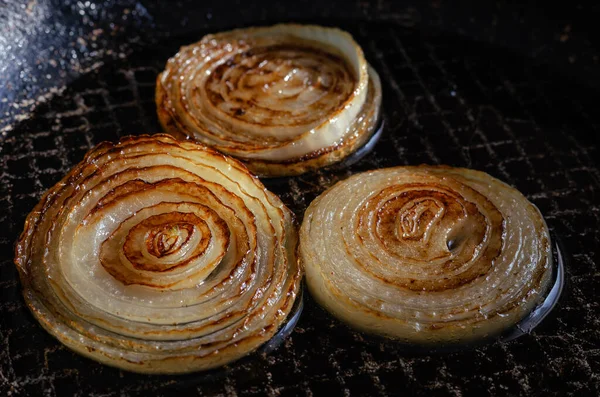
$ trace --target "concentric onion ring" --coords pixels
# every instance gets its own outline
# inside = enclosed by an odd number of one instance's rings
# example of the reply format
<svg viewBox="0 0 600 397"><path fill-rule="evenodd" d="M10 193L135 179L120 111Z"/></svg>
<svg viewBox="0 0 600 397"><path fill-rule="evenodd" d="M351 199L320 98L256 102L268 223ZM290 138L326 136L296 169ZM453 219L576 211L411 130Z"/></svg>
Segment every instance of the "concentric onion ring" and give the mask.
<svg viewBox="0 0 600 397"><path fill-rule="evenodd" d="M245 162L251 171L261 176L295 175L340 161L363 145L375 132L381 100L381 87L378 75L367 63L360 47L349 34L338 29L308 25L281 24L269 27L240 29L206 36L199 42L183 47L167 64L165 71L158 76L156 95L158 117L165 131L177 137L193 138Z"/></svg>
<svg viewBox="0 0 600 397"><path fill-rule="evenodd" d="M545 294L551 281L552 261L549 232L540 212L518 191L485 173L473 170L440 166L418 166L389 168L357 174L331 187L310 204L301 227L299 254L306 273L308 287L319 303L340 319L359 329L411 343L423 344L469 341L499 334L514 325L531 311Z"/></svg>
<svg viewBox="0 0 600 397"><path fill-rule="evenodd" d="M284 322L298 293L301 274L295 255L297 239L291 212L238 162L194 142L179 142L167 135L126 137L117 144L103 143L96 147L56 185L48 191L27 218L24 230L16 247L16 263L22 280L25 300L35 316L48 331L71 349L100 362L132 371L151 373L183 373L216 367L244 356L271 338Z"/></svg>

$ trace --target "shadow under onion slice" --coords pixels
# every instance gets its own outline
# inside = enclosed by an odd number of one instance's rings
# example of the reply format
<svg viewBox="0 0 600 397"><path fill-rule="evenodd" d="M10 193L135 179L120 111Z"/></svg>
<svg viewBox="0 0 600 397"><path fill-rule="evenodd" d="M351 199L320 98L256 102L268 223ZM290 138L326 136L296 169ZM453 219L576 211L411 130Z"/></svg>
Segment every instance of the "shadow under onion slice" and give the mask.
<svg viewBox="0 0 600 397"><path fill-rule="evenodd" d="M432 346L476 341L499 335L517 324L542 302L551 285L552 253L548 228L540 212L520 192L485 173L469 169L422 165L388 168L356 174L332 186L313 201L307 210L300 230L299 259L305 270L308 288L319 303L334 315L351 326L366 332L399 340L406 343Z"/></svg>
<svg viewBox="0 0 600 397"><path fill-rule="evenodd" d="M239 29L205 36L198 42L184 47L168 61L165 69L157 78L156 100L158 117L165 131L177 137L194 139L241 160L257 175L267 177L296 175L341 161L364 145L375 132L380 118L381 84L377 73L366 61L362 50L349 33L338 29L311 25L279 24L274 26Z"/></svg>
<svg viewBox="0 0 600 397"><path fill-rule="evenodd" d="M241 358L270 340L284 324L297 296L302 274L296 259L297 236L292 213L239 162L195 142L180 142L167 135L125 137L116 144L106 142L95 147L63 179L47 192L26 219L24 230L16 246L15 262L20 274L26 303L44 328L71 349L100 362L127 370L148 373L184 373L214 368Z"/></svg>

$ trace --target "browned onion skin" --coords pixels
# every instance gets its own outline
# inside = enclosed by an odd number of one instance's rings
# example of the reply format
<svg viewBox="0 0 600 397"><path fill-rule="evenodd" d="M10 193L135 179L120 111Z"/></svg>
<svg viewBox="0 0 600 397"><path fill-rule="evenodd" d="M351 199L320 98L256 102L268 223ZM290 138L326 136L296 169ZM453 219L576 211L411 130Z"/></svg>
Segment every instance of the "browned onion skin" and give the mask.
<svg viewBox="0 0 600 397"><path fill-rule="evenodd" d="M302 273L296 258L297 237L292 213L239 162L197 143L177 141L168 135L124 137L116 144L106 142L95 147L58 183L46 192L26 220L24 230L16 245L15 262L19 271L26 303L42 326L68 347L83 355L108 365L143 373L184 373L214 368L245 356L273 337L288 316L298 292Z"/></svg>
<svg viewBox="0 0 600 397"><path fill-rule="evenodd" d="M549 288L552 262L549 232L540 212L517 190L482 172L468 169L426 165L411 167L396 167L360 173L334 185L312 202L306 212L300 233L299 258L305 269L308 288L319 303L337 317L358 329L411 343L427 344L465 342L497 335L513 326L539 304Z"/></svg>
<svg viewBox="0 0 600 397"><path fill-rule="evenodd" d="M378 75L365 61L362 51L349 34L340 30L310 25L279 24L272 27L239 29L207 36L197 43L184 47L168 62L164 72L158 76L156 94L157 114L164 131L179 138L194 139L242 161L257 175L267 177L297 175L338 162L357 150L373 136L380 119L381 89ZM342 50L317 39L322 37L336 37L330 41L340 41ZM314 36L314 40L305 39Z"/></svg>
<svg viewBox="0 0 600 397"><path fill-rule="evenodd" d="M381 93L378 81L377 83L371 83L368 92L366 105L361 112L361 114L352 126L346 138L334 145L310 153L301 157L278 162L276 161L258 160L244 161L255 174L268 177L277 176L295 176L337 163L343 160L367 143L373 136L380 124L380 116Z"/></svg>

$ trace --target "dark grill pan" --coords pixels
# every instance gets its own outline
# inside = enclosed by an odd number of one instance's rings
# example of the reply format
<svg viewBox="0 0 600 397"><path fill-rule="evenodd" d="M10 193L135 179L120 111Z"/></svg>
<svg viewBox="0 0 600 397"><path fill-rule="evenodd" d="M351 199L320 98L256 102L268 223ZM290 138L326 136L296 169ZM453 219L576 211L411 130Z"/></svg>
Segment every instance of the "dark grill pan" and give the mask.
<svg viewBox="0 0 600 397"><path fill-rule="evenodd" d="M0 395L24 396L210 395L347 395L354 396L399 395L600 395L600 315L598 258L600 243L600 172L597 140L600 132L598 53L586 31L586 15L595 9L571 8L581 25L559 12L545 17L531 9L477 1L460 11L439 1L421 2L337 2L271 2L263 8L225 1L208 7L190 2L33 2L0 3L0 161L3 170L0 179ZM469 167L482 170L515 186L540 208L565 253L566 287L556 309L531 333L506 343L494 343L470 350L432 355L405 352L393 343L371 339L334 321L305 294L305 308L292 335L271 354L252 356L221 370L176 377L136 375L104 366L70 352L41 328L25 308L13 259L13 245L29 212L45 190L58 181L96 143L125 135L159 131L154 104L155 77L180 46L198 40L203 34L230 27L270 23L290 20L338 26L352 32L383 80L385 128L373 151L351 166L266 183L301 218L306 206L325 188L355 172L395 165L427 163Z"/></svg>

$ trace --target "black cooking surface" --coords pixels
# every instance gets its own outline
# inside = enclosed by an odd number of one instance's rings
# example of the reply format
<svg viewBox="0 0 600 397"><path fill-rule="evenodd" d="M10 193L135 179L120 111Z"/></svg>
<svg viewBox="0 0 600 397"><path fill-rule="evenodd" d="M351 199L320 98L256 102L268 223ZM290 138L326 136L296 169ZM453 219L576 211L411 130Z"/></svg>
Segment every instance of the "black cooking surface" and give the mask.
<svg viewBox="0 0 600 397"><path fill-rule="evenodd" d="M356 172L394 165L429 163L468 167L484 171L515 186L539 207L566 252L566 288L557 307L533 333L504 344L497 343L467 351L434 355L407 353L393 343L368 338L339 324L305 295L306 305L294 332L273 354L251 357L222 370L177 377L136 375L104 366L70 352L44 331L31 316L20 295L20 285L12 260L12 248L27 215L47 188L55 184L94 144L126 135L159 131L154 102L155 77L180 46L199 39L208 29L156 42L137 41L123 56L108 57L20 120L13 120L0 141L2 172L0 179L0 271L0 395L98 396L191 394L212 395L415 395L598 395L600 391L600 314L598 293L600 274L596 265L600 241L600 175L597 138L600 129L599 94L522 57L496 47L442 34L425 35L391 22L350 23L315 20L319 23L341 26L353 33L383 81L385 129L373 152L349 168L324 170L294 178L265 182L301 218L306 207L323 189Z"/></svg>

